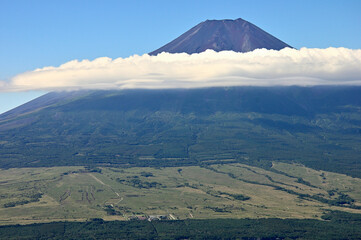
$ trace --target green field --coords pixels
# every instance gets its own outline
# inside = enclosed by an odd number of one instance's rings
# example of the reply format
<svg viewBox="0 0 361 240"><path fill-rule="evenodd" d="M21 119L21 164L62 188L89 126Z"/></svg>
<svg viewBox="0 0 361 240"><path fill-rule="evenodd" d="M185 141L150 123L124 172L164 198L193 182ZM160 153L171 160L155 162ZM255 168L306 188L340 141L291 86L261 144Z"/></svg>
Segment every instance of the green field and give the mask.
<svg viewBox="0 0 361 240"><path fill-rule="evenodd" d="M102 218L106 220L127 220L133 216L156 215L171 215L177 219L244 218L310 218L319 219L326 212L330 210L338 210L356 213L361 213L361 179L349 177L345 175L322 171L317 171L298 164L274 163L270 170L236 163L232 164L182 167L156 168L101 168L67 167L37 168L20 168L4 170L0 170L0 225L61 221L84 221L94 218Z"/></svg>

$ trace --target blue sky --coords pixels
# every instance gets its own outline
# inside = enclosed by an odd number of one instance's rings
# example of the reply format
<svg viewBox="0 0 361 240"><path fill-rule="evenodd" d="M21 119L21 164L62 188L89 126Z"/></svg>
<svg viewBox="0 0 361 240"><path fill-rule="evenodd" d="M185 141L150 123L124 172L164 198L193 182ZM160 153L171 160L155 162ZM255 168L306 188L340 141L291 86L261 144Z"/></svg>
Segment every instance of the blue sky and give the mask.
<svg viewBox="0 0 361 240"><path fill-rule="evenodd" d="M93 59L105 56L112 58L125 57L135 54L143 54L154 50L167 43L200 22L209 19L235 19L240 17L254 24L292 46L298 48L305 47L314 48L341 47L356 49L361 49L361 1L357 0L335 1L282 0L224 1L159 1L155 0L133 1L117 1L105 0L101 1L79 0L75 1L57 0L48 1L34 0L0 0L0 80L8 81L17 74L46 66L56 66L74 59ZM44 92L24 92L22 93L0 93L0 113L38 96Z"/></svg>

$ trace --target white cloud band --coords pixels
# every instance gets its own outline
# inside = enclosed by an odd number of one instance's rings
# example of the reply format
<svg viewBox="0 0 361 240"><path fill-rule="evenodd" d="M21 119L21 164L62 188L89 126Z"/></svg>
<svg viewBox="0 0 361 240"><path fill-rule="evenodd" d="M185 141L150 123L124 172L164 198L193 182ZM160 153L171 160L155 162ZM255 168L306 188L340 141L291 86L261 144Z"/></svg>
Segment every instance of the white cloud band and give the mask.
<svg viewBox="0 0 361 240"><path fill-rule="evenodd" d="M126 58L111 59L106 57L98 58L92 61L86 60L81 61L73 60L57 67L46 67L17 75L8 83L0 82L0 91L53 90L100 89L149 88L159 89L166 88L190 88L220 86L256 86L297 85L305 86L314 85L361 85L361 49L354 50L343 48L311 49L303 48L299 50L286 48L280 51L261 49L246 53L238 53L230 51L216 52L209 50L203 53L190 55L185 53L175 54L163 53L156 56L150 56L146 54L141 56L136 55Z"/></svg>

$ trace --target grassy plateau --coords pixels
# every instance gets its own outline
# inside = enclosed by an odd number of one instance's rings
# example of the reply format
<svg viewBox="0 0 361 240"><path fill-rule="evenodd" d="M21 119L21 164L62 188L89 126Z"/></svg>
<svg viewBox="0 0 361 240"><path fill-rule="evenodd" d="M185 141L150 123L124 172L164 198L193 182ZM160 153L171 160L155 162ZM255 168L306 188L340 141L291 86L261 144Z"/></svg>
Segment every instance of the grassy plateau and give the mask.
<svg viewBox="0 0 361 240"><path fill-rule="evenodd" d="M0 171L0 225L61 221L84 221L95 218L102 218L106 220L127 220L135 216L162 215L171 215L176 219L245 218L277 218L320 219L322 215L331 210L338 210L353 213L361 213L361 180L341 174L314 170L298 164L274 163L272 168L268 170L236 163L199 166L159 168L118 168L104 167L100 168L78 167L24 168L17 168Z"/></svg>

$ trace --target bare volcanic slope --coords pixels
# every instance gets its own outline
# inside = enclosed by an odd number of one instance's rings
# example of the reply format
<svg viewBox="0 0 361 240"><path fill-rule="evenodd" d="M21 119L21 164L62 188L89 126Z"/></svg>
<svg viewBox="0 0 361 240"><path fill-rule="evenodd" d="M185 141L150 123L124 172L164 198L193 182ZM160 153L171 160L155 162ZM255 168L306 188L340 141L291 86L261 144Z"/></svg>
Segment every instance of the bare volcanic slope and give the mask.
<svg viewBox="0 0 361 240"><path fill-rule="evenodd" d="M162 47L148 54L156 55L162 52L177 53L185 52L189 54L202 52L208 49L212 49L218 52L226 50L231 50L237 52L248 52L260 48L279 50L290 46L266 32L251 23L240 18L235 20L207 20L197 25L174 40Z"/></svg>

